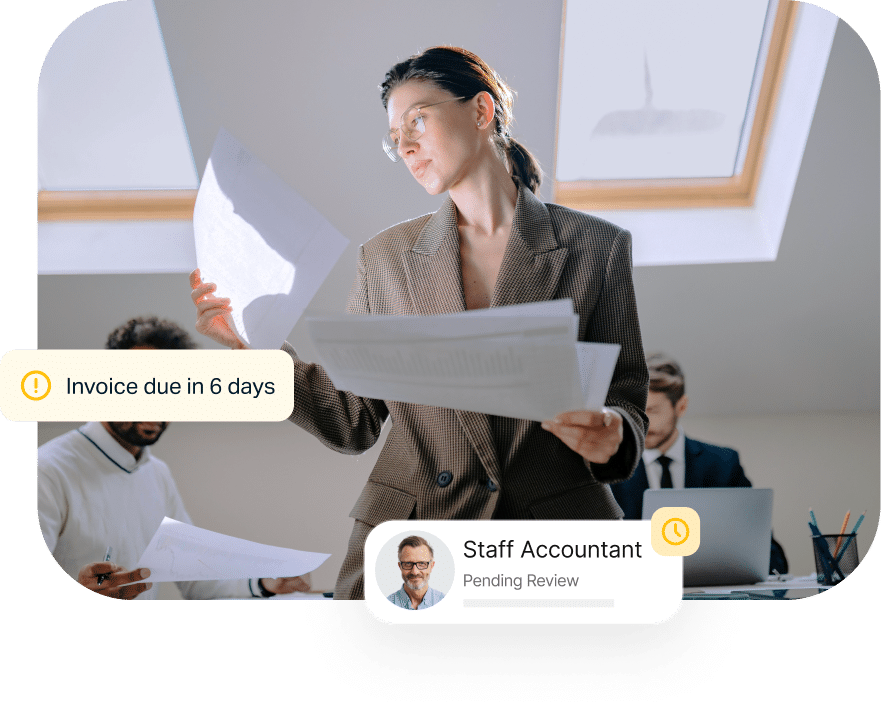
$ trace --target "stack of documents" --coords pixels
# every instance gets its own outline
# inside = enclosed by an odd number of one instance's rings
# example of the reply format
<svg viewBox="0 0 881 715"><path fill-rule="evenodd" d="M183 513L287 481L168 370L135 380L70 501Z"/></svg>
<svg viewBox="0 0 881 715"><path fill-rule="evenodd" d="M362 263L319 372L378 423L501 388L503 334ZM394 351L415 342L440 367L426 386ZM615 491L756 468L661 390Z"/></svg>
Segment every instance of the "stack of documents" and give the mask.
<svg viewBox="0 0 881 715"><path fill-rule="evenodd" d="M347 316L306 319L322 367L327 371L337 389L350 391L360 396L541 421L571 410L602 409L621 346L576 342L578 321L570 299L432 316Z"/></svg>

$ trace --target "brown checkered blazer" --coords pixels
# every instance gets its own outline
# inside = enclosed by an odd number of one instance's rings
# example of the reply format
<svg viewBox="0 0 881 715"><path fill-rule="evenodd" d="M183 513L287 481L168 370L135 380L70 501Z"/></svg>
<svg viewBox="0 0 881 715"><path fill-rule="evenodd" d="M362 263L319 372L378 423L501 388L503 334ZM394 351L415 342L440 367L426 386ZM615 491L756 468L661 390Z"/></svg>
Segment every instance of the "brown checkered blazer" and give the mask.
<svg viewBox="0 0 881 715"><path fill-rule="evenodd" d="M388 415L392 420L391 432L362 493L349 515L356 520L334 598L363 599L363 544L370 530L383 521L405 519L618 519L623 515L607 484L630 477L642 452L647 421L644 412L648 381L633 289L629 233L603 220L553 204L543 204L527 189L520 187L512 229L497 281L492 307L570 297L580 318L578 340L622 345L606 403L625 417L625 442L607 465L589 464L535 421L494 419L484 414L364 398L336 390L321 366L301 362L287 343L284 347L296 361L296 403L290 419L336 451L353 455L373 446ZM391 227L361 246L357 275L348 303L348 311L358 314L427 315L464 311L456 208L449 197L438 211ZM508 446L505 454L498 454L498 443Z"/></svg>

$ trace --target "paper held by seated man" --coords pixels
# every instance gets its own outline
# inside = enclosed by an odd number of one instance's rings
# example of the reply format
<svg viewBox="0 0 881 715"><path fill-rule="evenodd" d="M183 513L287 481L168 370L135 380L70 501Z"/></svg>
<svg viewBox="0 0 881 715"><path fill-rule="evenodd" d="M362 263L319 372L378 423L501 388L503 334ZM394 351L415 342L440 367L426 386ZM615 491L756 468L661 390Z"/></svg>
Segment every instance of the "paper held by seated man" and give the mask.
<svg viewBox="0 0 881 715"><path fill-rule="evenodd" d="M252 542L203 529L165 517L135 567L151 569L150 582L217 580L252 578L278 578L299 576L316 570L331 554L299 551Z"/></svg>

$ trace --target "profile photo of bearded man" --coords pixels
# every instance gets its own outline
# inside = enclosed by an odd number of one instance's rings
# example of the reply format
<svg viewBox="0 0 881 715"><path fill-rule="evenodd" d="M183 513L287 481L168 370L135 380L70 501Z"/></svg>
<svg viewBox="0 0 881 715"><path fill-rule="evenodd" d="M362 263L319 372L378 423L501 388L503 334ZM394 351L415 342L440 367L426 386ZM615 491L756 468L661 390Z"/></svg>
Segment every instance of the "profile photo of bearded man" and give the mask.
<svg viewBox="0 0 881 715"><path fill-rule="evenodd" d="M390 602L403 609L414 610L426 609L437 604L444 598L445 594L429 586L430 577L435 564L433 548L422 536L412 535L403 539L398 546L398 564L403 582L401 588L387 597Z"/></svg>

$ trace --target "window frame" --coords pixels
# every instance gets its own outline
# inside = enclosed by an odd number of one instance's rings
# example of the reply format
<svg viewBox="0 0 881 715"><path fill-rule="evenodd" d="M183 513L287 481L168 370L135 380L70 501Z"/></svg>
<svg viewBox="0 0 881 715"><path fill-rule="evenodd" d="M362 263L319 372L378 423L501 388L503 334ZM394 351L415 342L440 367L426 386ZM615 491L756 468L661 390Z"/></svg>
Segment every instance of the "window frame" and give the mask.
<svg viewBox="0 0 881 715"><path fill-rule="evenodd" d="M772 123L796 21L799 3L792 0L777 0L776 14L768 45L768 50L746 153L741 171L730 177L677 179L630 179L575 181L559 181L554 177L554 199L557 204L584 211L643 209L672 209L753 206L761 174L766 141ZM566 4L564 0L558 85L557 126L555 140L555 161L559 149L558 144L566 20Z"/></svg>
<svg viewBox="0 0 881 715"><path fill-rule="evenodd" d="M169 220L192 220L197 191L192 189L182 190L115 190L93 191L38 191L38 222L65 221L146 221Z"/></svg>

